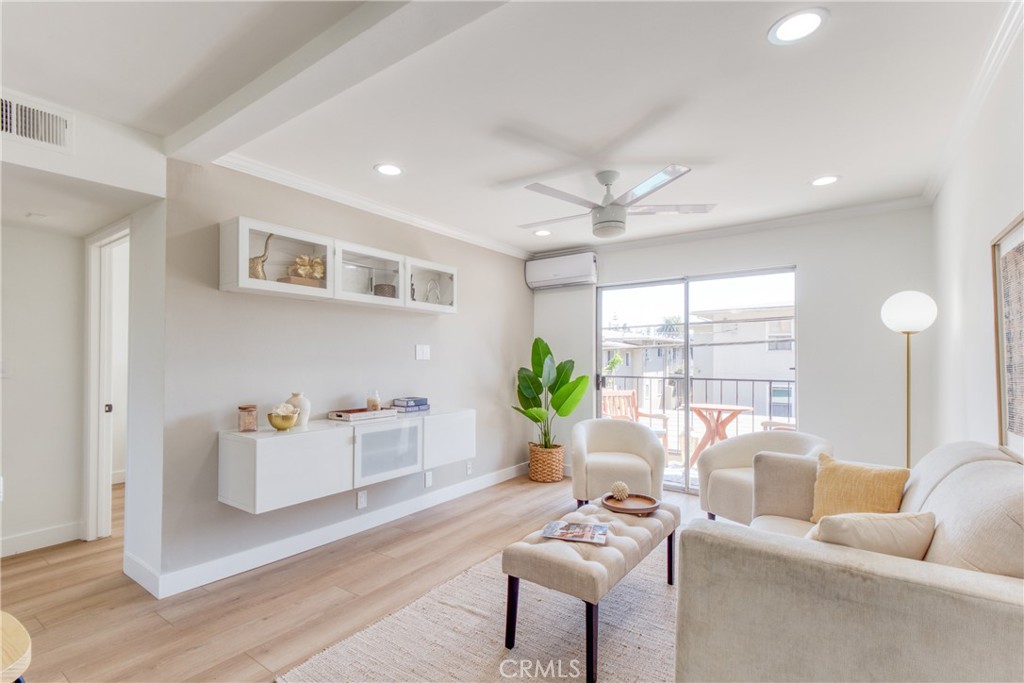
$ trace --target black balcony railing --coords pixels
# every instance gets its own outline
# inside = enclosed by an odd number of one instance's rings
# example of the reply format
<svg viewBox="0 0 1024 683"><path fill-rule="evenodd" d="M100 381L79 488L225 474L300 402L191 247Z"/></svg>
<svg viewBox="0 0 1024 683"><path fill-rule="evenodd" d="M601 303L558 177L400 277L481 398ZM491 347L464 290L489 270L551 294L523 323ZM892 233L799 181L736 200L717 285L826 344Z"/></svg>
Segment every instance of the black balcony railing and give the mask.
<svg viewBox="0 0 1024 683"><path fill-rule="evenodd" d="M739 416L727 430L729 434L746 433L763 429L766 421L786 423L795 426L795 381L782 379L712 378L703 377L686 379L678 376L657 377L615 374L603 376L605 389L636 391L638 406L642 412L668 415L674 428L669 430L669 450L682 450L679 434L685 427L685 397L689 395L691 404L723 404L747 406L752 408ZM692 420L691 429L699 431L702 427L697 420Z"/></svg>

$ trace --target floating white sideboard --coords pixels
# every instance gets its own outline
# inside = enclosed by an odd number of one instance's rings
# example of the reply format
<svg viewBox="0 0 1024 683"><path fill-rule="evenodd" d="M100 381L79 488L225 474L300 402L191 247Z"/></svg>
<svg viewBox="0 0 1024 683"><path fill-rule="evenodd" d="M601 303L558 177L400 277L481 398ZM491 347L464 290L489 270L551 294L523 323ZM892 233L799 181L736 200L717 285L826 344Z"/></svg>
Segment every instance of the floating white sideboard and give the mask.
<svg viewBox="0 0 1024 683"><path fill-rule="evenodd" d="M307 426L280 432L267 428L257 432L222 431L219 435L219 501L254 514L258 514L455 462L472 459L476 455L475 432L475 409L397 418L357 424L326 420L311 421Z"/></svg>
<svg viewBox="0 0 1024 683"><path fill-rule="evenodd" d="M242 216L220 223L220 290L297 298L395 307L403 310L438 313L455 313L457 309L457 268L359 245Z"/></svg>

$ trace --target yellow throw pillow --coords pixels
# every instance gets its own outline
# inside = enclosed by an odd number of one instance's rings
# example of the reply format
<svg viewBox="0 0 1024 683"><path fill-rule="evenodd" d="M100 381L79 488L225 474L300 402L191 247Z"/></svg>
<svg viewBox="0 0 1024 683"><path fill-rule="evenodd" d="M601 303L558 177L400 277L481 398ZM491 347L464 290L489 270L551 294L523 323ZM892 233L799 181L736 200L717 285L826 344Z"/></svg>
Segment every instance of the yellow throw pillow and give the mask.
<svg viewBox="0 0 1024 683"><path fill-rule="evenodd" d="M838 461L827 455L821 453L818 457L818 469L814 488L813 509L810 521L816 523L824 516L855 512L892 513L899 511L905 484L911 472L905 468L869 466Z"/></svg>

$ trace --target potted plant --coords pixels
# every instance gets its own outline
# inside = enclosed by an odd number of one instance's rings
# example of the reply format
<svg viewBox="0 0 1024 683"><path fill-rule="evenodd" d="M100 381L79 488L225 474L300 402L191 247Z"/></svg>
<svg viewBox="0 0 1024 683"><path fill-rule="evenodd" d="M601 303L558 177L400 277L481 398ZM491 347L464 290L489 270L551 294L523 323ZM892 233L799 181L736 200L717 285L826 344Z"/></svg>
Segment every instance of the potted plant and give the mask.
<svg viewBox="0 0 1024 683"><path fill-rule="evenodd" d="M539 434L538 443L530 442L530 455L529 476L533 481L548 482L560 481L563 477L564 445L555 444L552 423L555 416L566 417L574 411L582 399L590 378L585 374L572 379L574 361L567 360L557 364L547 343L539 337L533 341L530 368L522 367L517 372L517 392L520 405L512 407L537 425Z"/></svg>

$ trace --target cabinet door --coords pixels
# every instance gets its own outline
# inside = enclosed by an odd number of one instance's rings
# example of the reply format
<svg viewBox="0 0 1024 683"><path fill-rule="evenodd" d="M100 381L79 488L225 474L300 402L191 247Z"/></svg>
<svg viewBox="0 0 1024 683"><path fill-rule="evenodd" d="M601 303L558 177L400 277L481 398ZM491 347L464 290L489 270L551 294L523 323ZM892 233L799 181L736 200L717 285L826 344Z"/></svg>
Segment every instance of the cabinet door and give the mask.
<svg viewBox="0 0 1024 683"><path fill-rule="evenodd" d="M354 485L359 487L422 471L422 419L408 418L382 424L355 426L354 469Z"/></svg>
<svg viewBox="0 0 1024 683"><path fill-rule="evenodd" d="M405 281L406 291L406 308L413 310L440 313L455 313L457 309L457 268L413 258L407 256Z"/></svg>
<svg viewBox="0 0 1024 683"><path fill-rule="evenodd" d="M260 441L257 450L257 468L255 512L260 513L353 489L351 432L342 428L328 433L330 438L325 438L325 432L295 433Z"/></svg>
<svg viewBox="0 0 1024 683"><path fill-rule="evenodd" d="M474 458L476 454L475 431L475 410L465 410L456 412L424 416L424 469L431 469L439 466Z"/></svg>
<svg viewBox="0 0 1024 683"><path fill-rule="evenodd" d="M310 233L245 217L238 217L220 224L220 290L267 294L306 299L330 299L333 295L335 277L333 260L334 240Z"/></svg>
<svg viewBox="0 0 1024 683"><path fill-rule="evenodd" d="M404 306L404 294L402 286L404 279L404 257L393 253L352 244L340 241L335 241L335 288L334 297L339 300L373 305L396 306Z"/></svg>

